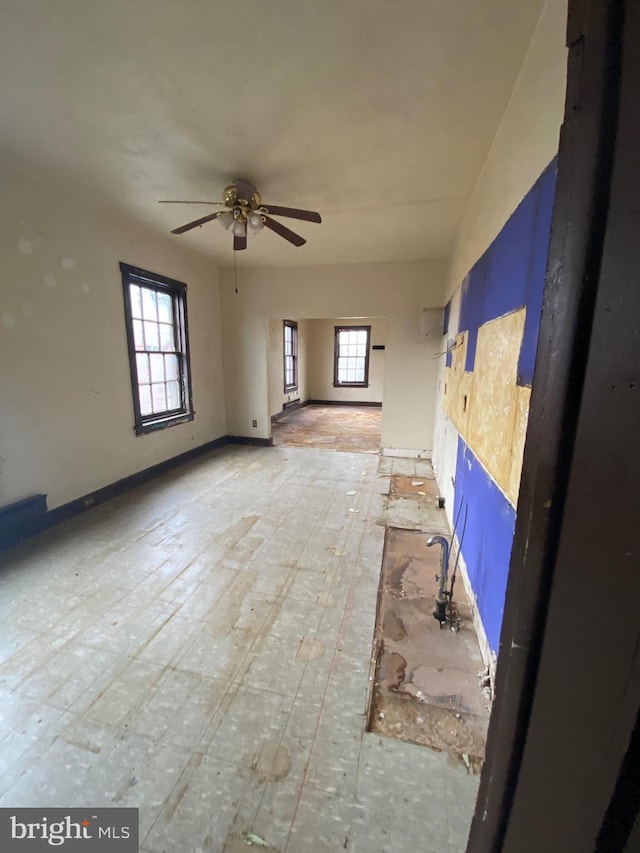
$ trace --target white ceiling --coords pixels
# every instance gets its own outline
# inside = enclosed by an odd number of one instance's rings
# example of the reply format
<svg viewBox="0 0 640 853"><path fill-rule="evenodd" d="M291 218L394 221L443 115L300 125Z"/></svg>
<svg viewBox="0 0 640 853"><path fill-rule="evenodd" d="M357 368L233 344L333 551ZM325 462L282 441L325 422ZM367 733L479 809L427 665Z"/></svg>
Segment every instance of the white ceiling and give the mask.
<svg viewBox="0 0 640 853"><path fill-rule="evenodd" d="M241 263L255 265L285 265L413 259L446 256L496 131L543 5L541 0L295 0L4 0L0 9L0 141L4 162L13 161L44 181L65 182L70 192L91 193L95 205L117 209L163 233L212 210L198 205L158 205L159 198L220 200L222 188L237 176L255 182L266 202L319 210L323 225L281 220L308 239L307 245L297 249L268 230L251 239ZM232 261L231 236L215 222L172 239L210 253L220 264Z"/></svg>

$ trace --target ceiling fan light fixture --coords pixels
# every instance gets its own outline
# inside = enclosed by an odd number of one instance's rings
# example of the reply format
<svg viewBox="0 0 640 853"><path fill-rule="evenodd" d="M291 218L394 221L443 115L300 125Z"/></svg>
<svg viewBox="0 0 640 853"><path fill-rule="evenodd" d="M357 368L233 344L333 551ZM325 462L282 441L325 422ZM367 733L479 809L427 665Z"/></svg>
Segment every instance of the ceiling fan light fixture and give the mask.
<svg viewBox="0 0 640 853"><path fill-rule="evenodd" d="M247 232L246 229L246 225L245 221L240 219L236 219L233 225L233 229L232 229L234 236L245 237Z"/></svg>
<svg viewBox="0 0 640 853"><path fill-rule="evenodd" d="M218 222L226 229L224 230L229 230L234 223L234 218L232 212L228 211L222 213L218 215Z"/></svg>
<svg viewBox="0 0 640 853"><path fill-rule="evenodd" d="M248 223L250 227L253 232L258 232L264 228L264 222L262 216L258 213L254 211L250 211L247 216Z"/></svg>

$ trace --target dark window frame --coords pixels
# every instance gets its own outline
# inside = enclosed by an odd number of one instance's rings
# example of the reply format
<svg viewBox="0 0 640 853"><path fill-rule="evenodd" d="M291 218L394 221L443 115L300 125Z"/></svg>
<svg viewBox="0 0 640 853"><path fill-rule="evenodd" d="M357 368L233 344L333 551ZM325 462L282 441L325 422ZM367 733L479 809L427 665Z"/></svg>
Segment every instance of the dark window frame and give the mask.
<svg viewBox="0 0 640 853"><path fill-rule="evenodd" d="M190 360L187 307L186 300L187 284L125 263L120 261L124 301L124 309L134 413L134 428L136 435L142 435L194 420L195 412L193 406ZM167 409L162 412L143 415L141 411L138 371L136 354L145 351L151 353L157 350L136 350L130 286L135 285L170 295L172 300L173 327L175 336L175 349L171 351L178 356L178 380L181 391L181 405L177 408ZM167 352L165 349L156 352Z"/></svg>
<svg viewBox="0 0 640 853"><path fill-rule="evenodd" d="M333 386L342 388L346 387L365 388L369 386L369 369L371 345L371 325L343 325L334 327L334 373ZM338 377L339 359L339 333L347 331L366 331L367 335L365 360L364 369L364 380L360 382L349 382L339 381Z"/></svg>
<svg viewBox="0 0 640 853"><path fill-rule="evenodd" d="M283 320L283 358L284 380L284 393L290 393L298 390L298 326L297 321ZM292 330L292 353L287 353L287 348L286 331L288 327ZM292 359L293 379L293 383L287 383L287 376L288 358Z"/></svg>

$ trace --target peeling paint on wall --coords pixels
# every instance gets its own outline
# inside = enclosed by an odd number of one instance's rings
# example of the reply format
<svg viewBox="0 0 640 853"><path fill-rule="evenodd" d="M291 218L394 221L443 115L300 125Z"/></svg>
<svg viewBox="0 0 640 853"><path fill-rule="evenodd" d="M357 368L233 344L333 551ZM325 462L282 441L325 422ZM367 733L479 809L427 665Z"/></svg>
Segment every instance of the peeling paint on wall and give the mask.
<svg viewBox="0 0 640 853"><path fill-rule="evenodd" d="M25 238L20 238L17 243L18 250L21 254L25 255L29 255L33 254L34 248L33 243L29 240Z"/></svg>

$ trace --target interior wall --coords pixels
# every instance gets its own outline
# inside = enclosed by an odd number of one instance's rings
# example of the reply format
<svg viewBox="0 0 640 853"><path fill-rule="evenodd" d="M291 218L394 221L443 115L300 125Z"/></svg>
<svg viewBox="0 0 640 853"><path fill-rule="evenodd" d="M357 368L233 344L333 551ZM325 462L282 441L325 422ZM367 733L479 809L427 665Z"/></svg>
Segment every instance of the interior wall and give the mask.
<svg viewBox="0 0 640 853"><path fill-rule="evenodd" d="M430 455L433 447L433 413L435 405L438 362L434 358L441 344L440 334L426 337L421 334L421 316L423 307L437 307L443 305L446 281L446 262L442 260L396 263L328 265L296 268L238 269L238 294L235 290L232 270L222 270L222 308L225 319L223 337L228 426L230 434L260 438L270 437L267 359L267 317L281 316L295 319L383 317L387 320L382 430L382 447L409 451L413 454ZM257 428L251 427L254 419L259 423Z"/></svg>
<svg viewBox="0 0 640 853"><path fill-rule="evenodd" d="M150 236L142 225L114 219L91 207L87 199L66 196L21 173L1 173L0 242L3 265L0 275L0 427L0 507L35 493L46 493L50 509L226 434L226 426L220 326L219 273L206 258L183 249L177 241ZM195 421L139 437L135 436L131 385L124 315L120 260L186 282L193 394Z"/></svg>
<svg viewBox="0 0 640 853"><path fill-rule="evenodd" d="M481 644L497 655L515 517L540 316L555 183L555 161L566 88L566 1L547 0L508 106L456 237L447 284L446 330L442 346L452 351L440 362L435 426L434 467L452 525L461 509L460 527L466 510L467 520L461 560L480 621Z"/></svg>
<svg viewBox="0 0 640 853"><path fill-rule="evenodd" d="M450 308L442 347L449 347L442 378L442 407L445 419L458 436L455 463L453 513L467 519L462 551L468 577L491 652L497 653L515 519L541 310L555 186L556 166L555 158L515 211L497 237L473 267L460 288L456 326Z"/></svg>
<svg viewBox="0 0 640 853"><path fill-rule="evenodd" d="M270 418L282 412L285 403L298 399L302 403L308 399L307 360L308 336L309 321L289 317L285 319L297 321L298 331L298 387L296 391L284 392L284 340L283 319L268 320L268 380L269 414Z"/></svg>
<svg viewBox="0 0 640 853"><path fill-rule="evenodd" d="M566 82L566 36L567 0L547 0L506 109L455 238L448 277L448 298L453 294L474 264L496 237L510 216L557 152L560 126L563 119Z"/></svg>
<svg viewBox="0 0 640 853"><path fill-rule="evenodd" d="M303 319L298 319L298 393L287 395L292 399L299 397L301 403L305 402L310 396L308 375L309 373L309 335L310 321Z"/></svg>
<svg viewBox="0 0 640 853"><path fill-rule="evenodd" d="M370 402L383 403L384 365L385 351L370 349L368 387L364 388L353 387L341 388L334 387L334 368L335 326L347 324L371 326L370 345L386 345L386 320L382 318L362 317L364 318L352 318L348 321L338 318L309 321L309 370L308 374L310 399L337 402Z"/></svg>

